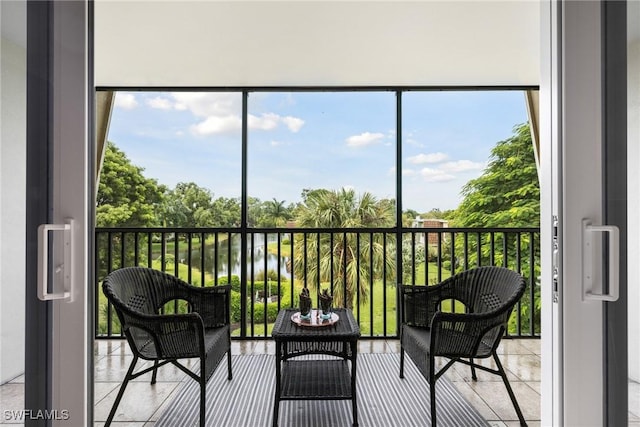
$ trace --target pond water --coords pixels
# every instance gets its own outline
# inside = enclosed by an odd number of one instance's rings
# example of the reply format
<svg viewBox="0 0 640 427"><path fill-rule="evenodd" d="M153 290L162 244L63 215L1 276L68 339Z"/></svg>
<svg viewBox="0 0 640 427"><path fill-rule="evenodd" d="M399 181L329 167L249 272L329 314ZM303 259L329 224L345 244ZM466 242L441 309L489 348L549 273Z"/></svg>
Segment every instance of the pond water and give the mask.
<svg viewBox="0 0 640 427"><path fill-rule="evenodd" d="M228 275L230 270L231 275L241 276L241 235L232 235L230 247L227 239L219 240L216 251L215 242L206 242L204 249L204 261L205 271L215 275L219 277ZM251 240L251 235L247 236L248 261L247 266L247 276L251 276L251 261L253 261L253 272L255 276L261 276L265 269L265 255L267 271L277 272L279 267L280 277L290 279L291 275L287 270L288 257L281 256L278 265L278 256L267 251L265 246L264 235L256 234L253 238L253 247ZM187 256L187 250L180 251L180 258L186 260L192 267L201 268L201 252L198 248L191 251L191 257ZM268 235L266 244L277 242L277 235ZM217 267L214 259L217 254Z"/></svg>

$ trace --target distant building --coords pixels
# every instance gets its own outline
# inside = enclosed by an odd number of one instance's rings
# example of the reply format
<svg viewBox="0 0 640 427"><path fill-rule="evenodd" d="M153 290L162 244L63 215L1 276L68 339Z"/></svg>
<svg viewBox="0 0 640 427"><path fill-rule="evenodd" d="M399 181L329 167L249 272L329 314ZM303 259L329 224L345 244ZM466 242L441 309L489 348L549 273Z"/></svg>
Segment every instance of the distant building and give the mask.
<svg viewBox="0 0 640 427"><path fill-rule="evenodd" d="M411 228L448 228L448 221L440 219L422 219L419 215L412 221ZM427 233L428 237L428 245L438 245L438 233ZM418 235L416 236L418 243L424 243L424 235Z"/></svg>

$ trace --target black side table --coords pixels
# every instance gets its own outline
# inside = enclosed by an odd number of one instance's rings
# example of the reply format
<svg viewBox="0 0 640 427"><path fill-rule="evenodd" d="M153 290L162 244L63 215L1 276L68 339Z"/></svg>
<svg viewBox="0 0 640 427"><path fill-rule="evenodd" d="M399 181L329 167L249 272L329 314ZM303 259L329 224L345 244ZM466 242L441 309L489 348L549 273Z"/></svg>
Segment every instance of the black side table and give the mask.
<svg viewBox="0 0 640 427"><path fill-rule="evenodd" d="M334 311L340 318L334 325L317 327L299 325L290 320L297 309L284 309L279 312L272 331L272 336L276 343L276 384L273 417L273 426L277 427L280 400L352 400L353 426L358 426L356 390L357 342L360 335L360 331L351 311L346 309L335 309ZM336 356L336 358L289 360L296 357L310 354L316 354Z"/></svg>

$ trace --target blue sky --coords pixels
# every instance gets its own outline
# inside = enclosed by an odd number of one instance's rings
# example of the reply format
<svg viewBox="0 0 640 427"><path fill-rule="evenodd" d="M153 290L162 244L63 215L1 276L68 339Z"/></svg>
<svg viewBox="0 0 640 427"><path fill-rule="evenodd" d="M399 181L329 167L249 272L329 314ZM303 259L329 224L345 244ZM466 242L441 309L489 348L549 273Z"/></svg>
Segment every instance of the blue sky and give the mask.
<svg viewBox="0 0 640 427"><path fill-rule="evenodd" d="M379 198L395 198L396 132L396 98L393 92L358 92L255 92L249 94L248 175L248 194L263 200L284 200L287 204L299 201L303 189L325 188L329 189L352 188L358 193L370 192ZM112 114L108 139L117 145L135 165L144 168L144 175L172 188L179 182L194 182L211 190L215 197L241 197L241 94L230 92L118 92ZM511 136L514 126L528 120L522 91L413 91L403 93L402 134L403 208L424 212L434 209L454 209L461 200L460 190L466 182L481 175L494 144Z"/></svg>

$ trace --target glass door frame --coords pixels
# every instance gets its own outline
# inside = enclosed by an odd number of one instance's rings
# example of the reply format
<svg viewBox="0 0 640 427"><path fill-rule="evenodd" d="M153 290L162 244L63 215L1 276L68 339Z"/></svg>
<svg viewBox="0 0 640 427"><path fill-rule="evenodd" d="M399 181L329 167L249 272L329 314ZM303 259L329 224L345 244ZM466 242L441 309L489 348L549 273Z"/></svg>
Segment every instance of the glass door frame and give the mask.
<svg viewBox="0 0 640 427"><path fill-rule="evenodd" d="M25 425L93 425L93 358L91 321L93 317L91 274L92 233L93 177L93 131L92 122L93 100L91 58L91 26L92 1L67 2L27 2L27 175L26 262ZM68 231L47 232L42 224L69 224ZM68 286L69 294L60 299L54 294L62 293L62 286Z"/></svg>
<svg viewBox="0 0 640 427"><path fill-rule="evenodd" d="M627 344L626 179L626 6L624 2L604 2L544 1L541 5L542 42L541 47L541 185L542 191L541 206L543 314L542 373L542 425L626 425L628 414L627 387ZM596 225L616 226L620 232L619 263L607 257L612 253L603 238L593 237L594 261L583 258L584 232L582 222L586 218ZM619 298L615 301L597 301L585 296L583 277L593 277L594 293L608 293L619 282ZM619 279L615 281L609 272L619 267ZM593 274L585 274L584 266L593 267Z"/></svg>

